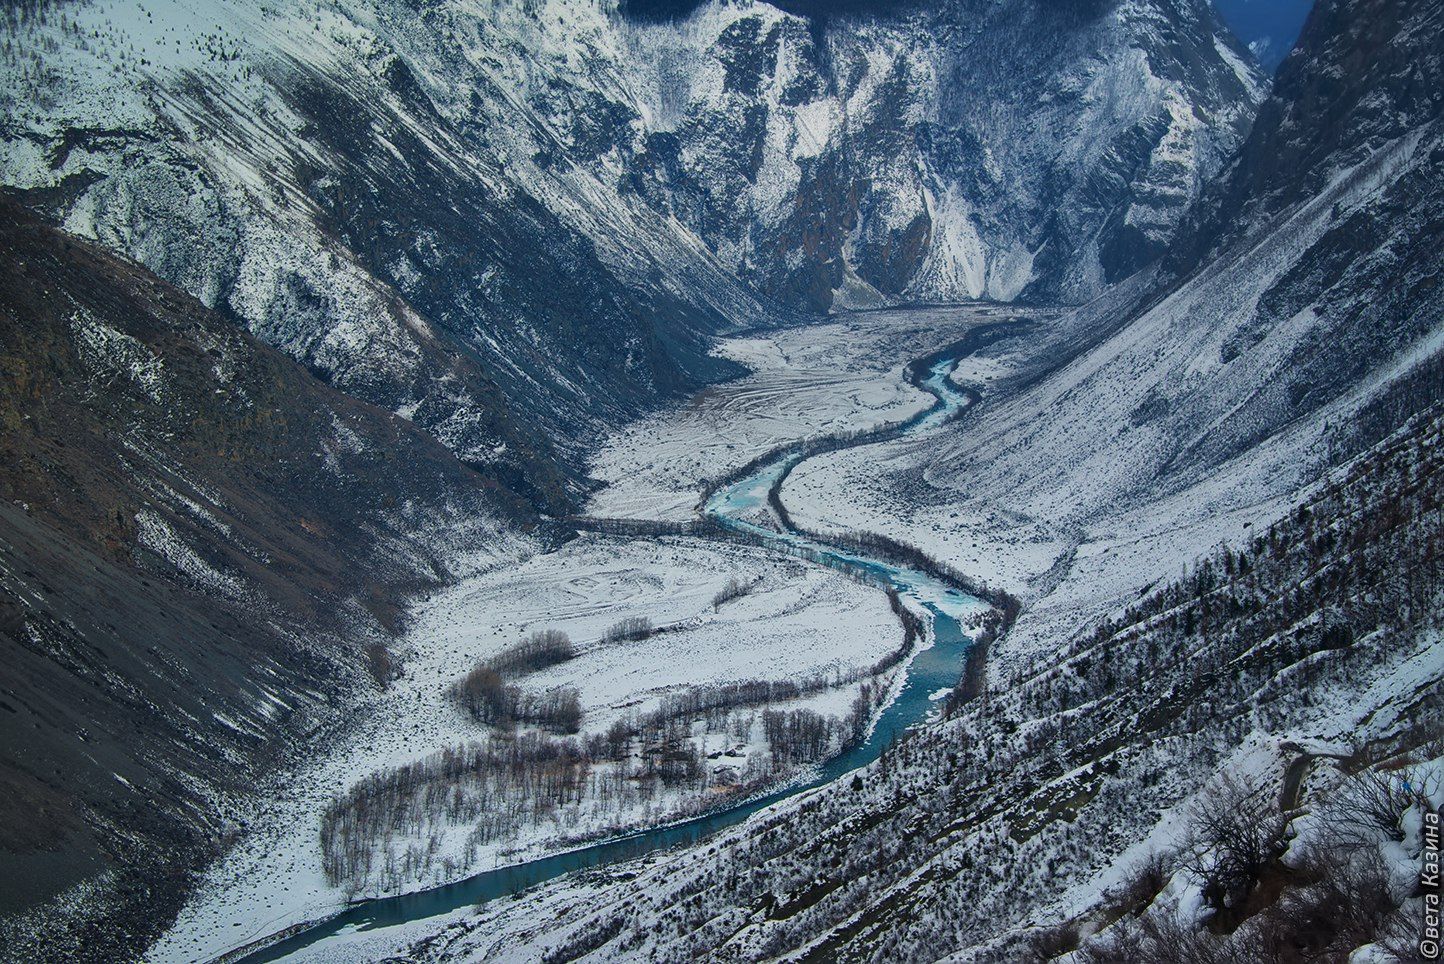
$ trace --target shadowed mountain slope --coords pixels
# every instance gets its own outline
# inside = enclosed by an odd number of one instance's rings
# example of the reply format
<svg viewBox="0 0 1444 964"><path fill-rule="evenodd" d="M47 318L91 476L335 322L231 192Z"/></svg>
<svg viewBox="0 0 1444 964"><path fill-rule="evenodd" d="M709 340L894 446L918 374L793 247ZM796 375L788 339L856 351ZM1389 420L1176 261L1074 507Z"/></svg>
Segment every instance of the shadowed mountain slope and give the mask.
<svg viewBox="0 0 1444 964"><path fill-rule="evenodd" d="M43 224L9 199L0 199L0 256L8 267L0 292L0 645L7 670L0 688L0 844L9 873L0 884L0 906L19 932L30 926L24 912L58 900L66 933L31 933L50 954L105 959L145 943L125 927L162 927L193 869L236 829L237 803L263 775L365 693L385 671L381 650L397 627L404 596L444 582L467 552L473 565L515 556L526 544L532 511L498 480L464 466L444 447L403 419L351 399L148 272Z"/></svg>

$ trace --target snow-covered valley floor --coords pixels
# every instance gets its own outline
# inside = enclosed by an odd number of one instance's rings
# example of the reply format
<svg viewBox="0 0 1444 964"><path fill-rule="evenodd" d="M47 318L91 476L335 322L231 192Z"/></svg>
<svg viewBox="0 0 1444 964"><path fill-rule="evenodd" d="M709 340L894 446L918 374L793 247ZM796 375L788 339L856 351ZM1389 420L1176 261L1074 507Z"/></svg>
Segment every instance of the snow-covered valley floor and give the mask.
<svg viewBox="0 0 1444 964"><path fill-rule="evenodd" d="M989 655L990 697L904 743L896 756L849 781L799 795L704 845L550 882L511 899L375 932L355 932L307 951L305 960L371 961L395 954L422 960L534 961L551 955L602 960L773 960L779 947L804 947L815 959L1016 960L1063 932L1075 943L1111 925L1087 961L1174 959L1126 951L1141 928L1208 945L1214 939L1197 926L1205 896L1186 858L1209 800L1252 804L1287 845L1280 880L1342 852L1322 815L1343 812L1372 779L1421 782L1431 799L1405 806L1381 852L1380 878L1403 915L1419 868L1421 807L1439 807L1437 584L1421 578L1421 520L1437 518L1437 500L1402 480L1430 478L1437 429L1385 444L1312 486L1299 487L1310 439L1307 431L1281 433L1190 485L1139 491L1120 484L1107 511L1077 512L1085 491L1074 485L1051 493L1056 511L1020 512L1014 488L992 483L1035 466L978 457L949 475L929 437L825 455L804 463L782 493L793 520L812 528L862 526L912 542L953 563L993 563L989 578L1027 593L1031 606ZM995 432L1001 406L1027 407L1031 399L1000 390L962 426L962 439ZM1370 551L1341 568L1312 549L1320 532ZM1354 960L1391 960L1364 935L1343 944ZM1243 949L1268 922L1261 915L1223 945ZM1331 643L1325 619L1360 630L1351 644ZM1286 917L1311 887L1301 876L1279 908ZM990 354L973 370L1007 375L1011 360ZM1155 863L1159 877L1137 896L1138 882ZM1320 574L1353 580L1326 592ZM1028 542L1019 534L1031 525L1050 541ZM1224 589L1204 573L1230 573ZM1127 483L1122 470L1095 477ZM1226 597L1238 616L1219 618Z"/></svg>
<svg viewBox="0 0 1444 964"><path fill-rule="evenodd" d="M211 879L153 956L171 961L204 957L336 909L347 895L324 876L317 831L331 796L377 768L421 760L441 747L476 738L482 728L443 696L469 667L538 629L560 629L576 644L576 657L526 676L527 688L576 687L584 710L583 738L696 686L750 680L847 679L787 704L836 717L856 698L857 674L897 648L900 626L882 594L827 570L751 548L673 536L649 541L587 535L557 550L465 581L417 607L403 677L371 707L342 747L307 769ZM863 529L899 538L952 565L1024 597L1029 607L988 660L999 712L1016 702L1020 721L1034 711L1024 690L1053 670L1062 640L1083 640L1099 617L1167 582L1223 539L1238 544L1286 515L1299 483L1279 470L1308 450L1308 437L1283 433L1191 485L1131 494L1125 470L1097 475L1111 486L1109 501L1063 485L1045 502L1020 502L1006 479L1026 477L1040 453L993 457L986 446L974 446L971 459L939 460L945 440L996 436L1000 420L1044 417L1015 386L1028 361L1018 340L990 347L961 366L954 379L984 389L985 403L960 426L808 458L788 477L781 495L796 525L817 530ZM754 373L620 435L598 455L595 475L610 482L588 508L592 515L674 520L690 518L705 484L787 441L891 421L921 409L927 397L901 385L904 362L959 339L970 324L1003 319L985 308L870 313L837 323L729 342L725 351L754 361ZM533 961L555 918L577 922L611 873L604 869L530 890L523 898L372 931L345 932L301 952L305 960L373 960L426 941L432 948L455 941L480 956ZM468 871L518 863L627 826L660 823L687 811L687 793L572 807L480 849ZM1332 747L1358 726L1335 711L1354 697L1353 690L1328 706L1325 723L1245 736L1237 769L1266 784L1291 762L1289 746ZM704 768L748 771L769 749L753 724L740 727L700 732ZM621 893L631 876L685 875L748 835L745 827L688 851L634 861L614 882ZM1075 917L1100 900L1120 863L1103 861L1046 900ZM824 800L846 811L852 798L825 788L798 795L754 818L781 827ZM628 617L645 617L664 631L644 639L603 641L610 627ZM1047 812L1049 795L1074 793L1066 774L1039 774L1033 806ZM392 889L419 889L466 874L428 864ZM1140 811L1128 832L1160 840L1152 811ZM986 719L965 714L938 729L987 732ZM1181 800L1198 788L1191 769L1164 793ZM1155 779L1144 774L1115 780L1108 793L1126 793ZM1019 774L1033 765L1025 726L1017 740ZM748 586L747 594L715 606L716 593L730 582ZM1427 645L1418 651L1419 679L1438 675ZM443 833L438 847L454 858L463 841ZM835 362L837 395L828 395L823 368ZM994 787L985 779L971 792L988 799Z"/></svg>
<svg viewBox="0 0 1444 964"><path fill-rule="evenodd" d="M436 831L425 864L388 878L338 886L326 877L319 830L328 805L365 776L425 760L445 748L487 738L488 730L447 698L447 690L474 666L538 630L564 631L575 646L576 658L526 675L527 691L575 687L584 713L579 741L598 739L617 721L657 710L663 698L694 688L746 681L843 680L780 705L842 719L867 681L886 688L892 676L870 679L870 669L899 648L903 631L884 594L830 570L763 550L676 537L649 541L591 535L575 539L556 550L493 569L417 603L399 655L403 675L363 707L327 753L277 780L268 809L254 817L235 848L211 870L174 927L147 955L158 961L204 960L341 908L349 898L419 890L485 870L527 860L631 826L656 824L705 805L714 777L765 779L768 747L756 712L729 717L727 726L697 734L708 786L566 808L501 839L468 847L465 824ZM901 378L906 361L956 339L974 323L995 319L996 308L969 308L861 314L850 320L727 341L723 351L752 365L754 373L629 429L604 448L595 473L611 483L590 507L594 514L673 519L690 516L705 482L784 442L825 432L866 427L912 415L932 400ZM643 618L662 631L638 640L606 640L607 630L628 618ZM746 594L716 606L713 600L730 581L747 586Z"/></svg>
<svg viewBox="0 0 1444 964"><path fill-rule="evenodd" d="M721 353L751 368L749 376L707 389L683 405L632 424L602 446L591 467L591 474L608 485L594 496L587 510L595 516L678 521L693 517L704 484L782 444L818 435L865 429L910 417L932 404L932 397L906 383L903 370L909 361L960 338L967 329L982 323L1030 316L1026 309L986 305L886 310L853 314L823 323L724 340Z"/></svg>
<svg viewBox="0 0 1444 964"><path fill-rule="evenodd" d="M234 851L213 870L177 924L149 957L164 961L205 959L343 905L346 893L326 883L318 840L321 815L333 796L373 772L423 758L439 749L482 738L486 731L444 696L446 688L481 659L541 628L564 630L580 651L575 659L528 677L528 687L576 686L584 709L583 734L601 733L625 712L653 710L663 694L705 684L757 679L780 680L851 672L869 666L898 646L902 632L882 593L822 568L754 550L672 538L653 543L584 536L560 549L471 579L421 604L407 638L404 675L370 705L357 710L356 723L335 749L289 778ZM469 872L522 861L555 850L563 839L604 833L615 823L655 823L684 803L682 797L664 795L629 812L599 807L567 826L554 822L529 829L523 836L481 849ZM636 615L670 629L643 640L602 642L607 627ZM856 688L845 686L790 703L834 716L845 712ZM757 742L713 734L706 751L734 750L726 764L742 769ZM754 585L750 593L713 610L713 597L734 576ZM405 883L406 890L421 889L467 873L437 868Z"/></svg>

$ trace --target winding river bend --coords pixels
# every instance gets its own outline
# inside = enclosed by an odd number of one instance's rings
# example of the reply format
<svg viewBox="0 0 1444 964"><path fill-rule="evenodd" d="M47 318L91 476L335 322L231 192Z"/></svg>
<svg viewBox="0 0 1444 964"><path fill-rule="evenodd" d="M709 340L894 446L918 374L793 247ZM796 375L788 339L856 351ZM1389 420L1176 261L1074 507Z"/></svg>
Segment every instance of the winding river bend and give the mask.
<svg viewBox="0 0 1444 964"><path fill-rule="evenodd" d="M703 512L722 526L762 540L764 544L858 576L881 587L892 589L931 616L930 640L905 665L902 686L880 714L865 740L819 767L811 777L762 797L705 815L509 867L484 872L452 884L410 894L361 902L323 921L298 926L218 960L251 964L284 960L305 949L350 932L395 926L446 914L476 904L501 898L562 875L621 862L655 851L695 843L789 797L814 789L874 761L899 734L927 719L935 707L934 694L951 689L963 673L971 640L961 627L988 604L934 575L839 548L799 530L783 515L775 529L752 520L768 510L768 493L799 463L820 449L802 442L774 453L739 479L718 489L707 498ZM1014 326L999 324L974 329L964 340L917 362L910 368L910 380L936 398L931 407L907 420L824 448L829 451L929 431L956 417L977 400L977 396L958 388L949 377L961 359Z"/></svg>

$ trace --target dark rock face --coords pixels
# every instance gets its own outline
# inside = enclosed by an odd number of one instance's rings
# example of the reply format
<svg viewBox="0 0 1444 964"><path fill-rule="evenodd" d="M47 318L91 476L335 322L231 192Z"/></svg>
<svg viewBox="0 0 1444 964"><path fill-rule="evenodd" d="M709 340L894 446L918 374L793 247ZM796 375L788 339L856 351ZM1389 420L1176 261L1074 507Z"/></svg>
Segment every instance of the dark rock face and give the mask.
<svg viewBox="0 0 1444 964"><path fill-rule="evenodd" d="M1247 320L1222 349L1225 363L1257 350L1277 331L1306 323L1318 333L1295 347L1281 366L1286 375L1261 388L1255 399L1213 430L1179 465L1212 459L1255 444L1280 424L1309 415L1363 383L1383 359L1394 358L1432 329L1444 303L1439 243L1444 237L1444 139L1437 125L1444 110L1444 22L1438 3L1414 4L1375 0L1320 0L1236 161L1208 198L1188 238L1167 260L1174 273L1213 271L1216 265L1274 258L1281 265ZM1366 433L1349 444L1367 444L1377 439ZM1418 386L1399 389L1427 398Z"/></svg>
<svg viewBox="0 0 1444 964"><path fill-rule="evenodd" d="M1329 181L1382 146L1437 120L1444 109L1444 27L1437 2L1403 4L1382 0L1319 0L1306 24L1295 51L1280 68L1273 93L1261 106L1254 126L1220 189L1200 236L1205 245L1234 239L1285 208L1318 193Z"/></svg>
<svg viewBox="0 0 1444 964"><path fill-rule="evenodd" d="M324 386L294 363L149 273L46 226L8 199L0 199L0 254L8 267L0 289L0 423L0 651L7 669L0 690L0 845L11 873L0 883L0 916L20 914L87 880L92 890L51 927L12 933L7 947L43 946L47 959L116 960L132 954L174 913L190 873L237 829L241 795L333 717L344 696L373 683L364 675L363 650L396 629L405 595L447 578L447 545L492 545L502 557L519 544L501 531L531 526L532 513L500 477L479 475L410 423Z"/></svg>
<svg viewBox="0 0 1444 964"><path fill-rule="evenodd" d="M555 512L566 506L567 459L556 450L601 424L614 424L659 398L673 397L731 369L707 356L700 336L722 320L662 290L622 284L602 263L589 239L570 230L540 202L520 191L500 193L476 177L461 176L437 165L432 150L396 117L376 112L368 122L387 131L385 149L372 137L356 136L334 118L368 118L373 108L324 76L303 81L279 80L292 108L312 126L315 143L335 159L323 169L298 163L295 179L318 208L317 225L343 245L360 267L398 292L427 323L439 353L416 376L439 387L408 379L367 386L356 394L393 410L419 398L413 417L465 459L481 467L496 461L512 486L539 507ZM437 130L445 125L402 61L392 61L386 75L412 113ZM462 387L464 399L447 385Z"/></svg>
<svg viewBox="0 0 1444 964"><path fill-rule="evenodd" d="M1260 92L1260 79L1207 4L1173 0L1132 8L1113 3L1055 4L1024 0L999 4L956 0L881 14L857 14L820 23L780 16L768 6L725 8L704 5L690 11L680 40L675 27L638 27L633 71L656 86L648 92L679 114L672 124L676 163L660 164L645 150L627 176L644 196L697 231L728 265L772 298L818 311L832 307L843 278L855 278L881 299L1017 298L1084 300L1160 255L1201 187L1239 142ZM693 45L714 36L711 55Z"/></svg>

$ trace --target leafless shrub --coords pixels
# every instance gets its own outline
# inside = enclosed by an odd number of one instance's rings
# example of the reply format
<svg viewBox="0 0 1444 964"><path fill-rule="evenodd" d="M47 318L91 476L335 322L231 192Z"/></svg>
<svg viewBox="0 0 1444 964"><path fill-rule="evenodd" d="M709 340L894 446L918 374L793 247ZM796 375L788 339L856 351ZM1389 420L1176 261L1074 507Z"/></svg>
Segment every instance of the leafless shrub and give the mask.
<svg viewBox="0 0 1444 964"><path fill-rule="evenodd" d="M1271 796L1231 773L1224 773L1214 791L1200 795L1188 812L1189 827L1181 855L1181 866L1202 881L1205 901L1216 910L1235 906L1246 899L1266 866L1284 852L1287 820Z"/></svg>
<svg viewBox="0 0 1444 964"><path fill-rule="evenodd" d="M1368 769L1352 777L1339 792L1329 808L1330 826L1344 841L1359 844L1376 843L1380 836L1396 842L1404 840L1402 821L1409 808L1416 806L1427 808L1429 799L1437 788L1437 780L1430 775L1412 768L1394 771Z"/></svg>
<svg viewBox="0 0 1444 964"><path fill-rule="evenodd" d="M373 883L392 890L401 880L416 880L431 867L439 852L438 826L466 822L473 827L460 865L471 867L477 846L514 835L521 827L544 820L559 807L578 804L594 781L586 751L573 740L557 740L536 733L521 737L447 748L419 761L371 775L333 799L323 815L321 833L323 867L330 883L354 891Z"/></svg>
<svg viewBox="0 0 1444 964"><path fill-rule="evenodd" d="M572 687L555 687L538 694L522 693L515 706L514 717L518 722L534 724L560 734L574 734L579 732L583 715L578 690Z"/></svg>
<svg viewBox="0 0 1444 964"><path fill-rule="evenodd" d="M762 715L764 729L769 745L775 769L783 769L799 764L809 763L825 758L846 740L844 723L835 716L825 717L811 710L801 709L791 711L765 710Z"/></svg>
<svg viewBox="0 0 1444 964"><path fill-rule="evenodd" d="M1415 751L1415 760L1431 760L1444 756L1444 735L1429 735L1422 741ZM1427 721L1435 734L1444 733L1444 720L1437 716L1433 719Z"/></svg>
<svg viewBox="0 0 1444 964"><path fill-rule="evenodd" d="M1072 951L1078 946L1079 934L1077 926L1071 923L1064 923L1038 928L1031 933L1025 941L1021 950L1021 960L1026 964L1044 964Z"/></svg>
<svg viewBox="0 0 1444 964"><path fill-rule="evenodd" d="M1181 919L1173 912L1153 912L1138 918L1126 918L1085 943L1078 950L1078 960L1084 964L1237 964L1249 959L1232 952L1226 942L1215 937L1206 930Z"/></svg>
<svg viewBox="0 0 1444 964"><path fill-rule="evenodd" d="M743 596L752 590L756 583L746 581L734 576L729 578L724 587L715 594L712 600L712 606L715 611L728 602Z"/></svg>
<svg viewBox="0 0 1444 964"><path fill-rule="evenodd" d="M1155 964L1296 964L1303 961L1342 961L1357 947L1397 939L1399 909L1391 896L1388 872L1376 846L1341 848L1325 841L1304 851L1289 867L1278 870L1283 887L1277 900L1249 916L1231 933L1222 936L1183 920L1172 911L1154 904L1135 917L1124 913L1114 925L1083 944L1077 956L1083 964L1128 963ZM1228 893L1227 874L1242 878L1249 864L1260 870L1282 846L1270 817L1263 813L1269 800L1236 778L1226 777L1220 792L1194 808L1190 848L1181 855L1181 862L1220 894L1238 901L1248 893L1237 886ZM1151 903L1168 879L1168 859L1155 854L1143 865L1137 879L1119 891L1133 901ZM1225 817L1225 810L1238 811L1235 819Z"/></svg>
<svg viewBox="0 0 1444 964"><path fill-rule="evenodd" d="M1277 902L1248 922L1234 937L1234 944L1254 946L1262 960L1282 964L1303 960L1344 959L1357 947L1374 942L1396 908L1389 891L1388 874L1376 848L1341 850L1330 848L1309 853L1295 872L1295 880Z"/></svg>
<svg viewBox="0 0 1444 964"><path fill-rule="evenodd" d="M1358 946L1384 942L1396 928L1397 908L1390 895L1387 872L1376 849L1343 851L1327 846L1311 851L1291 873L1289 884L1276 902L1248 919L1233 934L1217 935L1183 920L1171 911L1152 909L1137 917L1126 916L1079 949L1079 960L1085 964L1273 964L1343 960Z"/></svg>
<svg viewBox="0 0 1444 964"><path fill-rule="evenodd" d="M501 673L486 662L477 666L449 689L449 695L477 721L507 728L518 723L534 724L561 734L578 733L583 714L578 691L571 687L555 687L538 694L505 682Z"/></svg>
<svg viewBox="0 0 1444 964"><path fill-rule="evenodd" d="M503 676L522 675L575 659L575 649L568 635L564 632L554 629L536 630L525 640L503 650L485 663Z"/></svg>
<svg viewBox="0 0 1444 964"><path fill-rule="evenodd" d="M586 926L570 936L561 943L545 952L541 959L541 964L569 964L599 949L617 937L625 927L627 920L626 915L616 914L603 921L588 921Z"/></svg>
<svg viewBox="0 0 1444 964"><path fill-rule="evenodd" d="M582 716L579 695L574 688L564 687L551 689L539 694L529 692L516 685L506 683L508 678L526 674L571 660L575 657L575 649L568 635L556 629L536 630L526 639L481 662L448 689L447 694L479 722L505 727L520 723L533 723L559 733L569 734L578 732Z"/></svg>
<svg viewBox="0 0 1444 964"><path fill-rule="evenodd" d="M507 686L499 672L486 663L478 665L451 687L449 693L474 719L486 723L499 723L507 721L511 716L511 708L514 704L516 687Z"/></svg>
<svg viewBox="0 0 1444 964"><path fill-rule="evenodd" d="M1382 922L1374 941L1387 956L1385 959L1401 962L1413 962L1423 960L1420 950L1420 943L1422 936L1422 916L1405 909L1399 909Z"/></svg>
<svg viewBox="0 0 1444 964"><path fill-rule="evenodd" d="M382 689L386 688L394 677L394 665L389 649L384 643L374 642L366 647L364 653L364 662L369 673L376 682Z"/></svg>
<svg viewBox="0 0 1444 964"><path fill-rule="evenodd" d="M1153 851L1136 866L1130 876L1125 879L1111 895L1116 916L1142 913L1167 884L1172 874L1170 866L1171 855L1160 851Z"/></svg>
<svg viewBox="0 0 1444 964"><path fill-rule="evenodd" d="M658 777L665 786L674 787L698 782L705 772L699 746L690 738L690 730L676 721L670 721L656 729L642 731L642 777Z"/></svg>
<svg viewBox="0 0 1444 964"><path fill-rule="evenodd" d="M824 691L835 684L833 680L821 673L797 680L741 680L733 682L689 687L684 691L664 695L658 708L652 715L657 723L672 719L694 720L704 719L710 732L718 732L725 727L732 710L744 707L755 707L798 699Z"/></svg>

